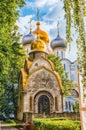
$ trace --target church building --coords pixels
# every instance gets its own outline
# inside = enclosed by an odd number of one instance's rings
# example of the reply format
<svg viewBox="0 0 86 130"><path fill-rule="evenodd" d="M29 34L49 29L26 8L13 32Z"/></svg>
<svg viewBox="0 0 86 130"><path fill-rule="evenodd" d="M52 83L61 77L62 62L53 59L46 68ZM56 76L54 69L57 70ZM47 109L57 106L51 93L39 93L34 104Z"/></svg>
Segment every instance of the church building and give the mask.
<svg viewBox="0 0 86 130"><path fill-rule="evenodd" d="M56 113L62 113L63 111L63 100L62 85L62 81L60 75L55 71L53 63L47 58L48 53L48 49L49 37L47 33L40 28L40 23L39 20L36 24L37 27L36 30L32 32L32 31L31 27L30 30L29 34L25 35L22 40L25 50L29 52L29 56L25 60L24 68L21 69L19 78L18 105L18 111L17 118L22 121L24 113L36 113L40 114L47 113L45 114ZM52 44L51 42L51 45L54 49L55 43L55 42L54 40ZM65 40L63 44L65 50L66 45Z"/></svg>
<svg viewBox="0 0 86 130"><path fill-rule="evenodd" d="M56 37L50 42L50 45L52 49L52 52L55 56L60 58L60 62L61 62L64 68L64 71L67 72L68 76L68 79L73 81L74 87L73 85L73 89L68 91L69 95L67 96L65 96L67 97L63 99L63 111L66 112L74 112L75 110L74 111L74 106L76 103L77 102L78 102L79 97L78 86L77 88L78 84L78 64L77 60L76 60L72 62L71 63L70 59L66 58L65 52L66 54L67 47L65 43L65 40L62 38L61 38L59 30L59 29L58 27L58 32Z"/></svg>

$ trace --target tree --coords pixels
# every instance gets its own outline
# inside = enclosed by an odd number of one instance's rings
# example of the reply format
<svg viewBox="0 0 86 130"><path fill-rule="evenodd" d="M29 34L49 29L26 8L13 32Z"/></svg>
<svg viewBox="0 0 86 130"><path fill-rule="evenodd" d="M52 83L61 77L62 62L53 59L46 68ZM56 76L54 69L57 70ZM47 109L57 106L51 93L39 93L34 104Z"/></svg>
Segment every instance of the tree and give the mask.
<svg viewBox="0 0 86 130"><path fill-rule="evenodd" d="M0 34L0 99L2 98L2 100L0 100L0 108L0 112L4 112L6 114L11 113L11 109L12 111L14 110L15 112L16 106L14 106L14 103L16 100L17 93L17 89L15 89L15 83L19 82L18 81L19 69L24 65L20 63L22 62L23 64L23 54L24 54L21 48L20 49L19 38L20 36L16 33L17 31L17 26L15 26L15 23L19 15L19 8L23 6L24 5L24 1L22 0L16 0L11 1L5 0L4 1L0 1ZM10 104L12 104L13 102L13 105ZM12 101L13 100L15 101Z"/></svg>
<svg viewBox="0 0 86 130"><path fill-rule="evenodd" d="M10 62L11 60L9 67L10 65L9 73L8 82L6 84L4 92L2 95L1 107L0 110L8 116L13 113L16 117L17 109L17 97L18 93L17 95L18 89L18 81L19 73L22 66L23 68L24 63L23 65L24 62L23 62L25 58L25 56L23 48L21 48L19 40L20 40L20 35L18 34L16 34L16 29L19 27L15 26L13 29L12 36L11 36L13 39L13 43L11 47L11 51L10 55L11 53Z"/></svg>
<svg viewBox="0 0 86 130"><path fill-rule="evenodd" d="M79 112L79 102L77 100L74 105L73 103L73 111L75 112Z"/></svg>
<svg viewBox="0 0 86 130"><path fill-rule="evenodd" d="M54 65L56 73L57 71L61 77L62 80L63 90L64 95L67 96L68 95L68 91L69 89L73 89L73 81L68 79L68 73L64 71L64 69L59 59L59 57L54 56L56 55L50 54L48 55L48 59L52 61Z"/></svg>
<svg viewBox="0 0 86 130"><path fill-rule="evenodd" d="M65 0L63 1L64 3L65 16L66 20L66 34L68 43L70 43L72 39L72 35L71 31L72 33L71 29L74 28L75 30L75 35L77 32L77 37L76 41L78 49L78 57L79 69L81 73L82 77L82 83L85 90L86 88L86 35L85 26L85 22L84 18L86 14L86 1L84 0ZM86 96L85 94L84 97Z"/></svg>
<svg viewBox="0 0 86 130"><path fill-rule="evenodd" d="M1 11L0 16L0 87L2 87L3 88L6 84L8 82L7 78L9 74L8 71L9 73L10 66L9 68L10 63L11 53L12 37L11 38L13 28L17 19L19 14L18 11L19 13L19 8L23 6L24 3L23 0L15 0L17 1L13 0L14 1L3 0L5 1L0 1L0 13Z"/></svg>
<svg viewBox="0 0 86 130"><path fill-rule="evenodd" d="M82 93L81 95L80 93L80 97L82 101L80 101L85 103L83 103L80 104L81 121L84 119L81 118L85 118L84 114L82 113L86 113L86 110L83 110L82 107L84 106L85 108L86 103L84 101L85 101L86 95L86 35L85 24L86 20L85 22L86 14L86 1L84 0L64 0L64 8L65 12L66 24L66 29L67 39L69 43L70 41L72 32L71 34L71 32L72 26L75 30L75 35L77 32L77 37L76 41L78 49L78 55L79 71L82 78L82 81L81 79L80 84L83 84L80 87L80 89L81 87L80 91L81 94L81 90L82 89L83 92ZM84 120L83 122L81 122L81 129L84 129L82 130L86 129ZM81 104L85 104L83 105Z"/></svg>

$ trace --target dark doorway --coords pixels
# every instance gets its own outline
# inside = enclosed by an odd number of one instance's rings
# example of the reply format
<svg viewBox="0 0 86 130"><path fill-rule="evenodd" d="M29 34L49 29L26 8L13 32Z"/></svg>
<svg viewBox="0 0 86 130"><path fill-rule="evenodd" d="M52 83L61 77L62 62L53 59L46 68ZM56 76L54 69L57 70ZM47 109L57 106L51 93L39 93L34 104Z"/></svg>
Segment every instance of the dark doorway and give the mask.
<svg viewBox="0 0 86 130"><path fill-rule="evenodd" d="M44 113L45 111L46 114L50 113L50 105L49 98L47 96L43 95L39 97L38 102L38 113Z"/></svg>

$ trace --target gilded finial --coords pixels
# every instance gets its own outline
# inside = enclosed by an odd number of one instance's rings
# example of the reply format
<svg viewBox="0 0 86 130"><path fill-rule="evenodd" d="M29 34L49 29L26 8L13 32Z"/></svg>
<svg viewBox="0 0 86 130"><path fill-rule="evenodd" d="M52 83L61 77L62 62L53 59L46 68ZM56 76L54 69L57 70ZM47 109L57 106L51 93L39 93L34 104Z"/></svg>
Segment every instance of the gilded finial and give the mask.
<svg viewBox="0 0 86 130"><path fill-rule="evenodd" d="M29 22L28 22L30 25L30 33L32 30L32 26L31 25L32 19L31 17Z"/></svg>
<svg viewBox="0 0 86 130"><path fill-rule="evenodd" d="M59 37L59 32L60 34L59 29L59 22L57 22L57 33Z"/></svg>
<svg viewBox="0 0 86 130"><path fill-rule="evenodd" d="M39 19L39 13L40 11L37 7L37 24L36 22L37 28L37 39L39 39L39 33L38 32L40 24Z"/></svg>

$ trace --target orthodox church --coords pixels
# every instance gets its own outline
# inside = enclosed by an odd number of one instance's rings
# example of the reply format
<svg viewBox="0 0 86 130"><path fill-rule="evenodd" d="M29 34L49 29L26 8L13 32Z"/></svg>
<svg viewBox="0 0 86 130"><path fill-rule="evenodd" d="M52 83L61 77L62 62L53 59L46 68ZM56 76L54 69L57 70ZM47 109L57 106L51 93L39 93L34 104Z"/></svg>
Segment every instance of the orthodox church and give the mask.
<svg viewBox="0 0 86 130"><path fill-rule="evenodd" d="M77 81L77 75L73 74L75 72L76 74L77 68L77 64L76 62L72 63L67 59L65 57L66 45L66 41L60 37L59 32L59 30L56 38L50 42L49 37L49 36L45 31L41 30L40 26L40 22L38 21L36 24L36 30L32 31L32 28L30 28L30 30L29 34L25 35L22 40L23 45L25 49L25 50L29 52L29 56L25 60L24 68L21 69L19 79L18 107L18 113L17 118L22 121L24 113L36 113L40 114L45 113L47 114L55 112L56 113L61 113L64 111L73 111L72 104L74 103L70 100L72 100L72 96L71 98L69 97L65 100L63 101L62 85L62 81L60 75L55 71L53 63L47 58L48 52L48 46L49 42L51 47L53 51L53 52L56 56L60 56L60 60L65 68L63 69L69 73L69 78L70 80L74 75L76 79ZM74 88L74 92L71 93L74 93L76 97L77 92Z"/></svg>
<svg viewBox="0 0 86 130"><path fill-rule="evenodd" d="M78 84L78 63L76 59L74 62L72 62L68 59L67 59L65 55L67 47L66 46L65 41L64 39L60 37L59 31L59 27L58 29L58 33L57 37L50 42L50 45L53 51L53 53L55 56L59 56L60 58L60 60L64 68L64 71L68 73L68 76L69 80L72 80L74 84L74 88L71 90L69 90L69 96L66 97L63 101L63 111L66 112L74 112L75 110L74 111L73 107L76 102L78 102L79 93L78 90L78 86L77 88Z"/></svg>

